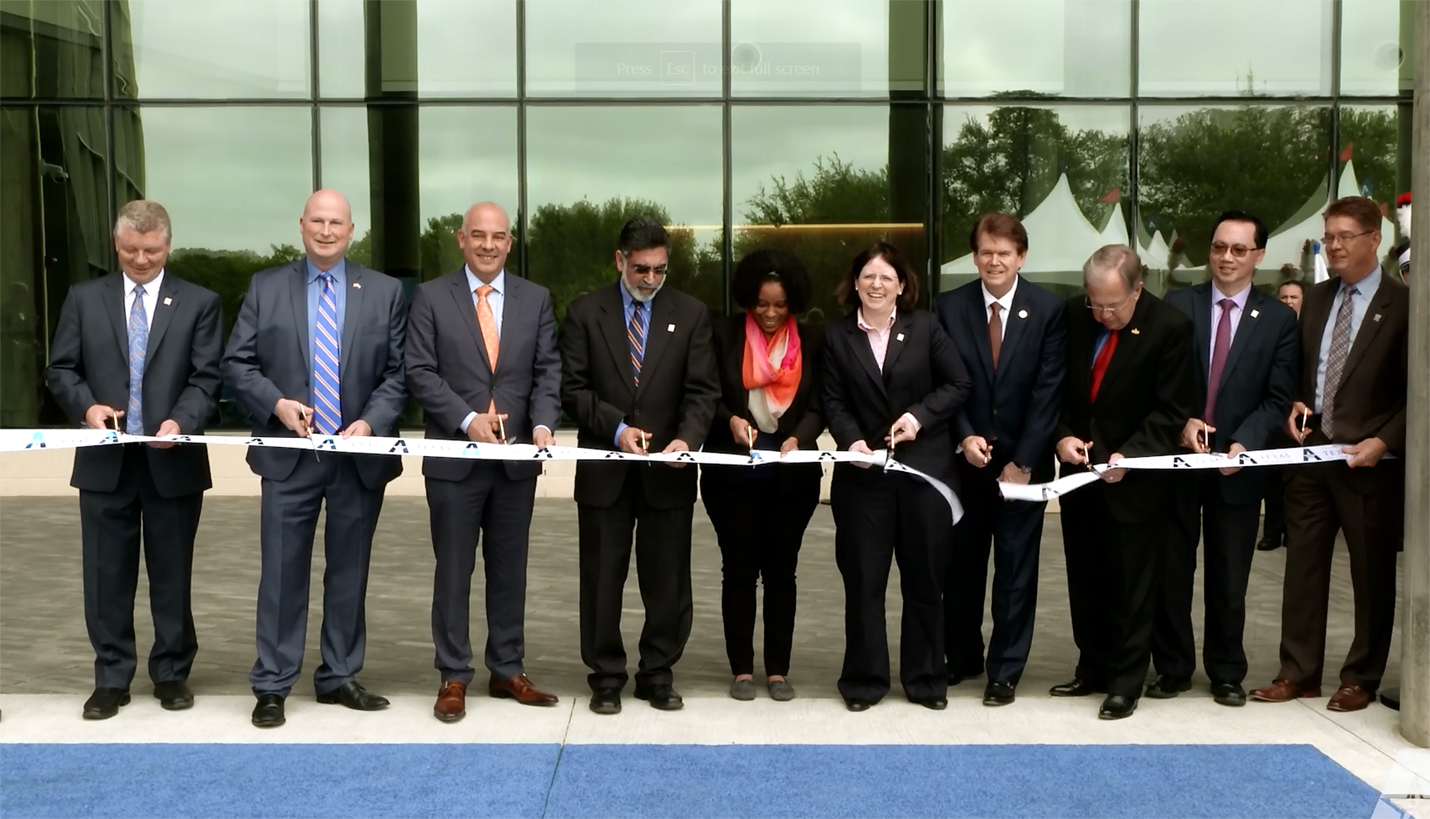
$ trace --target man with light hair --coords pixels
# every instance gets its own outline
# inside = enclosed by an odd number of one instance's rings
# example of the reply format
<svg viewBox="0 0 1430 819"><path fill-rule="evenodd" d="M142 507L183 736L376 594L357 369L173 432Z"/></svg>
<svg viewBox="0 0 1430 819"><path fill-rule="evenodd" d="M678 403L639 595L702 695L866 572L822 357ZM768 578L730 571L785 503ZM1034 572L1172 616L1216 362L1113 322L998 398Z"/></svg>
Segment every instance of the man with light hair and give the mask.
<svg viewBox="0 0 1430 819"><path fill-rule="evenodd" d="M1192 407L1192 321L1144 289L1142 264L1133 248L1111 244L1096 251L1084 266L1084 294L1067 302L1068 366L1061 419L1054 437L1063 476L1084 471L1094 464L1114 464L1123 458L1174 454ZM1164 471L1111 469L1099 481L1062 499L1061 512L1073 632L1080 654L1074 680L1051 688L1052 696L1107 695L1098 714L1101 719L1122 719L1134 713L1149 667L1157 588L1156 581L1171 504L1169 476Z"/></svg>
<svg viewBox="0 0 1430 819"><path fill-rule="evenodd" d="M72 287L61 310L46 376L52 394L71 420L91 429L111 429L135 435L201 434L216 406L220 383L220 300L216 293L164 272L173 234L169 217L160 203L138 199L122 206L113 232L119 271ZM160 706L170 711L191 708L195 699L186 682L198 648L191 607L192 562L204 491L213 485L205 446L154 442L75 449L71 485L79 489L85 621L95 655L95 690L82 709L85 720L108 719L130 701L130 685L137 668L134 613L142 537L154 633L148 668Z"/></svg>

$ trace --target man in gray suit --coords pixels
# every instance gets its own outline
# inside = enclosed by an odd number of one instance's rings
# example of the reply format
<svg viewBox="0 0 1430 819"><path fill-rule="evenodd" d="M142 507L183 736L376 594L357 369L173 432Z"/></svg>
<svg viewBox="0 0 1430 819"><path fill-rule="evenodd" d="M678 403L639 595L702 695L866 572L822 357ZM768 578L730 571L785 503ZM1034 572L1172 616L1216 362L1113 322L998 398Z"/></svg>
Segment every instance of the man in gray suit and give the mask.
<svg viewBox="0 0 1430 819"><path fill-rule="evenodd" d="M254 437L393 435L406 398L402 366L406 316L402 287L397 280L344 259L354 230L348 201L337 191L320 190L308 198L300 224L306 258L254 274L222 363L223 375L251 416ZM305 641L312 549L320 508L327 503L321 664L313 677L318 701L366 711L386 708L388 701L365 690L355 679L362 667L365 647L365 598L372 540L387 483L402 472L399 457L256 447L248 448L247 463L261 478L261 573L257 612L257 658L249 678L258 702L252 717L255 727L275 727L284 723L284 701L300 673Z"/></svg>
<svg viewBox="0 0 1430 819"><path fill-rule="evenodd" d="M426 438L498 443L530 441L540 447L551 446L560 410L561 363L557 348L553 307L549 290L503 270L512 242L508 215L493 203L480 203L468 210L456 238L466 260L463 268L419 287L414 296L406 354L408 388L426 409ZM423 465L436 563L432 612L432 629L441 684L433 712L439 721L454 722L465 716L465 693L473 678L469 602L479 531L482 537L486 592L488 693L494 697L512 698L525 705L555 705L558 697L538 690L524 674L524 612L528 539L540 463L425 458Z"/></svg>

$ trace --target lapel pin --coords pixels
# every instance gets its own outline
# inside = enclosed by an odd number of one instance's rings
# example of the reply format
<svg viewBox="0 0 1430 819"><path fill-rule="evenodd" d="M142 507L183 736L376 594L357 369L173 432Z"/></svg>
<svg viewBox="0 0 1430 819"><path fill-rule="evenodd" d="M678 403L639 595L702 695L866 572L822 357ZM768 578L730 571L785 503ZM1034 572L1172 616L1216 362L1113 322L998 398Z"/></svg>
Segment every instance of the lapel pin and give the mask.
<svg viewBox="0 0 1430 819"><path fill-rule="evenodd" d="M1134 328L1129 332L1133 335L1139 335L1140 333L1139 329L1135 328Z"/></svg>
<svg viewBox="0 0 1430 819"><path fill-rule="evenodd" d="M667 332L671 333L675 332L676 328L675 324L672 323L667 325Z"/></svg>
<svg viewBox="0 0 1430 819"><path fill-rule="evenodd" d="M1028 317L1028 313L1025 309L1018 312L1018 317L1021 319L1025 319Z"/></svg>
<svg viewBox="0 0 1430 819"><path fill-rule="evenodd" d="M352 287L359 290L361 289L361 285L360 282L353 282Z"/></svg>
<svg viewBox="0 0 1430 819"><path fill-rule="evenodd" d="M167 306L172 304L172 298L170 297L165 297L163 301L163 304Z"/></svg>
<svg viewBox="0 0 1430 819"><path fill-rule="evenodd" d="M904 340L905 336L902 332L896 335L896 340L901 342Z"/></svg>
<svg viewBox="0 0 1430 819"><path fill-rule="evenodd" d="M1382 316L1383 315L1378 313L1374 315L1373 320L1380 323Z"/></svg>
<svg viewBox="0 0 1430 819"><path fill-rule="evenodd" d="M1255 318L1259 317L1259 310L1253 310L1250 314L1251 318Z"/></svg>

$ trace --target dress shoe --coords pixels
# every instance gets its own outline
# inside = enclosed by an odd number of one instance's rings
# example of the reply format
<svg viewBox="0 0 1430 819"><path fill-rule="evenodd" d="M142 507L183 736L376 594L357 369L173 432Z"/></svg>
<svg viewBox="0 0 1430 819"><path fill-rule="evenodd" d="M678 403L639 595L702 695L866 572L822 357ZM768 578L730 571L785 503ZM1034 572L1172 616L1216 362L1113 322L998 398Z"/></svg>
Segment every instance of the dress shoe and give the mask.
<svg viewBox="0 0 1430 819"><path fill-rule="evenodd" d="M440 721L449 723L461 720L466 715L465 706L466 684L457 680L452 680L443 683L439 691L434 707L434 716Z"/></svg>
<svg viewBox="0 0 1430 819"><path fill-rule="evenodd" d="M558 703L559 698L536 688L525 674L521 674L506 680L499 680L494 677L489 680L489 696L496 698L511 698L524 705L543 706L552 706Z"/></svg>
<svg viewBox="0 0 1430 819"><path fill-rule="evenodd" d="M154 696L159 699L162 708L173 711L191 708L194 704L194 696L184 680L155 683Z"/></svg>
<svg viewBox="0 0 1430 819"><path fill-rule="evenodd" d="M1190 691L1192 686L1189 678L1180 678L1164 674L1157 676L1153 683L1147 686L1145 693L1146 696L1157 699L1168 699L1177 697L1182 692Z"/></svg>
<svg viewBox="0 0 1430 819"><path fill-rule="evenodd" d="M1283 678L1276 678L1270 686L1254 689L1250 693L1250 699L1266 702L1286 702L1299 698L1313 698L1321 696L1321 692L1319 687L1312 688L1304 687Z"/></svg>
<svg viewBox="0 0 1430 819"><path fill-rule="evenodd" d="M340 704L352 710L365 711L375 711L384 709L388 707L389 701L385 698L367 691L362 685L355 680L351 680L339 688L329 692L317 694L317 701L322 704Z"/></svg>
<svg viewBox="0 0 1430 819"><path fill-rule="evenodd" d="M635 691L635 698L647 701L654 709L668 711L680 710L683 706L683 699L670 684L656 684L648 687L637 687Z"/></svg>
<svg viewBox="0 0 1430 819"><path fill-rule="evenodd" d="M119 707L130 703L131 699L129 691L124 689L97 687L85 703L83 707L83 718L87 720L101 720L113 717L118 713Z"/></svg>
<svg viewBox="0 0 1430 819"><path fill-rule="evenodd" d="M1104 720L1116 720L1129 717L1135 712L1137 705L1137 698L1120 695L1108 695L1104 701L1099 711L1098 718Z"/></svg>
<svg viewBox="0 0 1430 819"><path fill-rule="evenodd" d="M1363 710L1376 699L1376 693L1356 685L1342 684L1330 699L1327 705L1328 710L1339 712L1349 712Z"/></svg>
<svg viewBox="0 0 1430 819"><path fill-rule="evenodd" d="M955 686L966 680L974 679L980 676L984 673L982 668L970 669L950 673L948 677L948 684L950 687Z"/></svg>
<svg viewBox="0 0 1430 819"><path fill-rule="evenodd" d="M770 680L767 687L772 700L782 702L792 701L796 696L795 690L787 680Z"/></svg>
<svg viewBox="0 0 1430 819"><path fill-rule="evenodd" d="M752 679L738 679L733 681L729 689L729 693L730 697L738 701L753 701L756 696L755 686Z"/></svg>
<svg viewBox="0 0 1430 819"><path fill-rule="evenodd" d="M619 688L604 688L594 690L589 702L589 709L596 714L607 715L619 714L622 708Z"/></svg>
<svg viewBox="0 0 1430 819"><path fill-rule="evenodd" d="M1052 697L1079 697L1106 692L1106 686L1076 677L1067 683L1053 686L1049 692Z"/></svg>
<svg viewBox="0 0 1430 819"><path fill-rule="evenodd" d="M931 696L933 697L909 698L909 702L919 705L931 710L940 711L945 710L948 703L945 696Z"/></svg>
<svg viewBox="0 0 1430 819"><path fill-rule="evenodd" d="M990 680L985 689L984 697L982 701L983 705L992 707L1010 704L1015 701L1015 685L1011 682L1004 681Z"/></svg>
<svg viewBox="0 0 1430 819"><path fill-rule="evenodd" d="M1247 695L1241 684L1226 682L1213 682L1211 688L1214 701L1219 704L1227 706L1238 707L1245 706L1247 699Z"/></svg>
<svg viewBox="0 0 1430 819"><path fill-rule="evenodd" d="M852 712L863 712L868 710L873 704L871 700L860 698L850 698L845 700L846 708Z"/></svg>
<svg viewBox="0 0 1430 819"><path fill-rule="evenodd" d="M1284 543L1283 539L1278 536L1268 536L1262 538L1256 545L1256 551L1272 551L1281 547Z"/></svg>
<svg viewBox="0 0 1430 819"><path fill-rule="evenodd" d="M260 728L274 728L283 725L286 720L284 710L284 697L277 694L265 694L259 695L251 719L254 726Z"/></svg>

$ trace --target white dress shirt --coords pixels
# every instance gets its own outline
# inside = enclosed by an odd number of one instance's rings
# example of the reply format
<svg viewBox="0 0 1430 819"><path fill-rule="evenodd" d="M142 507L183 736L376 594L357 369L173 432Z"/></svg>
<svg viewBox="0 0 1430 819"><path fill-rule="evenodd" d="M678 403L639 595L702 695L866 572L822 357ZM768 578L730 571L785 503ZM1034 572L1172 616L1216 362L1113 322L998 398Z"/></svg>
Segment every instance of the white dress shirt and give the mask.
<svg viewBox="0 0 1430 819"><path fill-rule="evenodd" d="M150 281L144 284L143 303L148 324L148 329L152 329L155 312L158 300L158 293L164 277L163 269ZM124 287L124 302L126 330L133 310L134 292L139 285L125 272L122 276Z"/></svg>
<svg viewBox="0 0 1430 819"><path fill-rule="evenodd" d="M985 322L991 322L992 314L992 304L997 303L1000 307L1000 340L1005 339L1007 326L1013 300L1017 287L1018 278L1015 274L1013 285L1002 298L994 298L985 285L981 286L985 308Z"/></svg>

